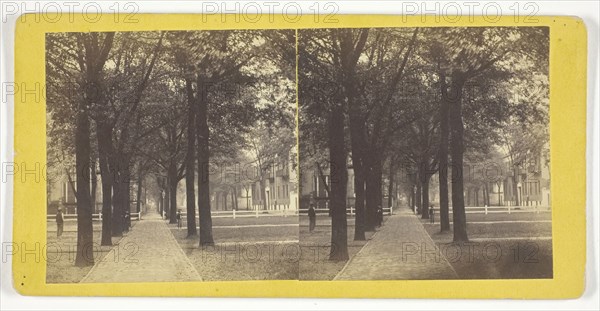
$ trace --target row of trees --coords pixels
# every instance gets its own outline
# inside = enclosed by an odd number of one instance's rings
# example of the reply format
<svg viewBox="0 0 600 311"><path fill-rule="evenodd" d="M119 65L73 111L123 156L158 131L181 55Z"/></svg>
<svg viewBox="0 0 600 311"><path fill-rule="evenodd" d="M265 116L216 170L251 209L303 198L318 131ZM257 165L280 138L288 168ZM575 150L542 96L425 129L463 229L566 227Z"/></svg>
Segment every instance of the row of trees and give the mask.
<svg viewBox="0 0 600 311"><path fill-rule="evenodd" d="M199 245L213 244L210 198L210 170L216 159L237 159L244 148L249 149L251 133L262 127L271 133L282 127L289 127L294 115L295 31L241 31L134 32L76 33L48 34L47 41L48 164L50 174L66 174L76 194L78 229L76 265L93 265L92 214L97 184L96 174L101 175L102 199L102 245L112 245L112 237L121 236L129 226L127 222L133 184L137 184L138 211L143 188L157 189L157 200L172 222L176 222L178 182L185 180L188 237L197 236L196 210L200 220Z"/></svg>
<svg viewBox="0 0 600 311"><path fill-rule="evenodd" d="M429 188L432 175L439 175L441 231L449 230L449 192L452 200L454 241L467 241L463 169L465 158L482 158L500 146L517 145L529 152L547 142L548 68L548 28L495 28L427 28L325 29L303 30L299 32L299 64L300 140L302 167L316 167L323 174L322 166L328 165L330 173L330 182L327 188L332 217L332 248L330 260L347 260L346 190L348 162L353 166L354 178L356 221L354 240L365 240L365 231L374 231L377 207L382 205L384 179L388 181L388 195L393 194L395 178L400 171L409 171L409 187L419 205L423 207L422 218L428 218ZM531 133L527 142L509 133L511 128L518 128L517 133Z"/></svg>

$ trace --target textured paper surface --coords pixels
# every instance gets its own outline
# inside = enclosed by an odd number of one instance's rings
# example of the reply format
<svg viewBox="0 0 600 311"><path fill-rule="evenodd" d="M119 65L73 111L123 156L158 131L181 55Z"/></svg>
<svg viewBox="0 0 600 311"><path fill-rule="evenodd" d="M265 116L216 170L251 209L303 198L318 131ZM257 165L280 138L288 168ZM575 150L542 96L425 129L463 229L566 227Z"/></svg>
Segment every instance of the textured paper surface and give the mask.
<svg viewBox="0 0 600 311"><path fill-rule="evenodd" d="M355 15L335 16L336 23L324 23L324 17L303 16L293 23L281 16L263 16L257 23L242 18L238 23L232 15L223 22L221 15L208 16L181 14L147 15L136 15L137 23L115 23L115 16L105 15L96 23L86 22L81 15L74 15L71 23L67 17L54 24L27 14L24 21L17 21L15 52L15 84L20 85L45 85L45 33L51 32L240 29L286 29L352 27L373 27L544 26L550 27L550 141L551 149L553 265L554 279L534 280L471 280L419 281L267 281L157 283L81 284L45 284L46 269L45 256L24 255L23 249L44 251L46 236L46 185L44 179L27 178L24 182L18 173L14 180L14 242L22 251L13 258L13 272L14 286L20 293L28 295L104 296L201 296L224 297L328 297L415 298L570 298L579 296L583 292L585 257L585 224L586 58L587 50L585 25L580 19L567 17L538 17L535 23L516 22L514 17L504 17L493 23L477 16L471 21L466 16L456 23L438 22L431 18L373 15ZM15 96L15 163L46 163L46 110L44 98L39 99L34 96Z"/></svg>

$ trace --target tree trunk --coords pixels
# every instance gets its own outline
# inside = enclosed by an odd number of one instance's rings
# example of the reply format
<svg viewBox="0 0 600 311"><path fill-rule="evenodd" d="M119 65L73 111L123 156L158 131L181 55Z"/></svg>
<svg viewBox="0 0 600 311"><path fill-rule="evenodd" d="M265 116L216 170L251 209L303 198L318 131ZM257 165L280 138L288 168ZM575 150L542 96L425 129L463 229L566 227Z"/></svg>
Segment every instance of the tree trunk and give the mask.
<svg viewBox="0 0 600 311"><path fill-rule="evenodd" d="M260 195L262 200L261 200L263 204L263 209L266 210L268 209L268 205L266 191L266 181L267 183L265 176L262 176L260 181L261 193Z"/></svg>
<svg viewBox="0 0 600 311"><path fill-rule="evenodd" d="M82 102L77 113L75 133L76 163L77 174L76 182L77 190L76 194L77 200L77 247L75 263L76 266L90 266L94 264L93 243L93 232L89 177L90 175L90 156L91 152L90 141L90 123L87 112L86 103Z"/></svg>
<svg viewBox="0 0 600 311"><path fill-rule="evenodd" d="M111 223L112 227L111 229L111 233L113 237L119 237L123 235L122 220L123 211L122 209L123 205L122 200L123 197L121 183L123 182L122 179L121 174L117 173L115 175L115 180L113 180L112 189L113 187L113 197L112 199L113 207ZM120 168L115 169L119 170Z"/></svg>
<svg viewBox="0 0 600 311"><path fill-rule="evenodd" d="M355 224L354 241L362 241L366 240L365 233L365 183L364 172L362 168L354 171L354 177L355 199Z"/></svg>
<svg viewBox="0 0 600 311"><path fill-rule="evenodd" d="M101 245L108 246L112 245L112 205L113 173L111 168L113 165L111 158L113 156L112 135L112 130L110 126L100 123L97 126L97 135L100 171L101 176L102 198L102 234Z"/></svg>
<svg viewBox="0 0 600 311"><path fill-rule="evenodd" d="M177 168L175 163L171 163L168 168L169 192L170 196L169 197L169 207L170 205L169 214L169 224L177 224L177 189L178 181L177 172Z"/></svg>
<svg viewBox="0 0 600 311"><path fill-rule="evenodd" d="M488 206L490 206L490 200L488 184L487 182L484 182L484 204Z"/></svg>
<svg viewBox="0 0 600 311"><path fill-rule="evenodd" d="M440 135L439 156L438 154L439 161L438 176L439 180L440 214L440 231L444 232L450 230L449 213L448 178L448 145L449 131L448 116L449 104L447 91L446 78L443 72L440 75L441 92L440 123Z"/></svg>
<svg viewBox="0 0 600 311"><path fill-rule="evenodd" d="M199 166L198 183L198 203L200 223L200 227L199 242L200 246L210 245L214 245L212 230L212 224L210 200L209 167L210 156L209 149L209 141L208 112L208 104L206 96L206 86L198 76L197 83L197 98L199 102L197 120L198 166Z"/></svg>
<svg viewBox="0 0 600 311"><path fill-rule="evenodd" d="M394 185L395 171L395 167L396 165L393 160L394 159L390 159L390 163L388 177L389 182L388 185L388 207L391 208L393 204Z"/></svg>
<svg viewBox="0 0 600 311"><path fill-rule="evenodd" d="M430 207L429 200L429 183L430 175L425 166L425 164L420 164L420 172L419 174L420 178L419 182L421 183L421 194L422 198L421 203L422 209L421 207L422 214L421 212L422 219L429 219L429 205Z"/></svg>
<svg viewBox="0 0 600 311"><path fill-rule="evenodd" d="M417 208L418 215L422 213L422 203L421 205L422 197L422 193L421 189L422 185L420 179L420 174L417 174L416 183L415 201L415 205Z"/></svg>
<svg viewBox="0 0 600 311"><path fill-rule="evenodd" d="M512 179L513 183L513 190L514 204L515 206L519 206L521 205L520 198L521 200L518 188L518 169L516 165L513 165L513 175Z"/></svg>
<svg viewBox="0 0 600 311"><path fill-rule="evenodd" d="M118 160L118 165L115 165L116 177L113 181L113 201L112 224L112 237L118 237L123 235L123 231L127 229L128 224L125 220L126 213L129 212L129 192L130 180L129 157L121 151L119 151L117 156Z"/></svg>
<svg viewBox="0 0 600 311"><path fill-rule="evenodd" d="M122 184L122 192L123 197L122 202L123 206L122 210L123 210L122 218L123 224L123 230L127 232L131 226L131 220L130 213L131 205L130 207L131 198L130 194L131 186L131 179L130 164L128 156L124 164L125 165L124 170L125 179Z"/></svg>
<svg viewBox="0 0 600 311"><path fill-rule="evenodd" d="M237 189L234 185L232 193L232 209L236 210L237 212L238 208L238 200Z"/></svg>
<svg viewBox="0 0 600 311"><path fill-rule="evenodd" d="M423 204L422 211L422 219L429 219L429 215L428 210L430 205L429 202L429 178L427 177L426 176L422 182L422 206Z"/></svg>
<svg viewBox="0 0 600 311"><path fill-rule="evenodd" d="M349 259L347 244L347 221L346 208L347 186L347 176L346 153L344 142L344 116L341 104L335 104L330 113L328 138L330 165L330 204L332 223L332 227L330 260L339 261L344 261Z"/></svg>
<svg viewBox="0 0 600 311"><path fill-rule="evenodd" d="M451 87L452 101L449 111L449 121L451 137L450 151L452 159L452 196L453 216L454 242L463 242L468 241L466 226L466 217L464 199L463 170L464 136L464 126L462 118L462 93L464 84L464 80L460 77L455 75L452 79Z"/></svg>
<svg viewBox="0 0 600 311"><path fill-rule="evenodd" d="M168 220L170 220L170 208L171 210L170 201L170 195L171 197L170 188L170 183L171 183L168 177L167 177L165 189L165 194L163 202L163 207L165 218Z"/></svg>
<svg viewBox="0 0 600 311"><path fill-rule="evenodd" d="M383 169L381 160L378 155L373 154L376 152L372 152L366 157L369 158L367 171L366 188L366 222L365 231L374 231L377 223L377 209L382 203L382 175Z"/></svg>
<svg viewBox="0 0 600 311"><path fill-rule="evenodd" d="M186 89L188 105L187 136L187 147L185 169L186 193L187 234L188 237L197 235L196 216L195 177L196 151L195 153L196 133L196 120L197 106L192 87L192 82L190 78L186 78Z"/></svg>
<svg viewBox="0 0 600 311"><path fill-rule="evenodd" d="M355 202L355 224L354 241L366 240L365 233L366 222L365 207L365 167L363 162L364 156L364 124L360 118L351 115L349 124L351 135L351 139L352 159L354 174Z"/></svg>
<svg viewBox="0 0 600 311"><path fill-rule="evenodd" d="M138 171L137 185L136 204L136 212L139 213L141 212L142 192L143 184L143 177L142 170L140 167Z"/></svg>
<svg viewBox="0 0 600 311"><path fill-rule="evenodd" d="M97 197L96 199L97 185L96 166L94 161L92 161L91 164L90 176L91 180L91 185L90 196L92 207L92 213L96 213L96 205Z"/></svg>

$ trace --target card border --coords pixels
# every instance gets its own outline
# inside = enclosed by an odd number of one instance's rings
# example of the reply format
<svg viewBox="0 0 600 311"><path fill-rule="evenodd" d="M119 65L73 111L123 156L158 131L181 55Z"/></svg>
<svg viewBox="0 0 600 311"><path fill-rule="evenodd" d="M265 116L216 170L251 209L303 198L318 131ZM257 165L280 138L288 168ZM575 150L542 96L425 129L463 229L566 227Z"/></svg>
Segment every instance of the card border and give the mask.
<svg viewBox="0 0 600 311"><path fill-rule="evenodd" d="M550 128L552 225L553 247L553 279L503 280L408 280L386 281L236 281L133 283L46 284L45 244L46 240L46 186L44 176L16 173L14 179L13 242L21 251L13 257L13 285L20 294L44 296L163 296L186 297L276 297L371 298L519 298L541 299L575 298L583 294L586 254L586 128L587 32L584 22L576 17L534 17L529 20L507 16L492 20L488 17L463 16L454 20L447 18L438 20L433 16L371 15L338 15L331 17L336 21L328 24L323 16L302 15L297 21L282 15L246 16L237 20L234 15L168 14L136 14L136 23L125 23L122 15L103 14L97 22L88 21L82 14L72 14L55 22L49 21L38 14L24 14L17 21L15 40L15 85L42 90L45 85L45 34L49 32L126 31L247 29L358 28L367 27L461 27L546 26L550 28ZM14 123L14 165L31 170L37 162L43 167L46 162L46 118L45 99L39 92L36 96L22 93L15 96Z"/></svg>

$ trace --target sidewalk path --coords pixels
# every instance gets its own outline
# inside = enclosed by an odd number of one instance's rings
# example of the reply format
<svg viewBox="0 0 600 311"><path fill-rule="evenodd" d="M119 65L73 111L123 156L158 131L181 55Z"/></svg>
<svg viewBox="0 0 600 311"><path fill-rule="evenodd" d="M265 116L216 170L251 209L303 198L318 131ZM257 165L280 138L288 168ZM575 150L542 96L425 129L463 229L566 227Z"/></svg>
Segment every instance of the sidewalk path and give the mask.
<svg viewBox="0 0 600 311"><path fill-rule="evenodd" d="M102 259L98 261L81 283L95 283L150 282L193 281L201 281L201 277L182 250L165 223L158 214L148 214L132 228L130 232Z"/></svg>
<svg viewBox="0 0 600 311"><path fill-rule="evenodd" d="M458 275L444 256L438 249L416 216L409 209L399 210L397 215L390 216L381 228L363 248L353 257L336 277L335 280L392 280L415 279L456 279Z"/></svg>

